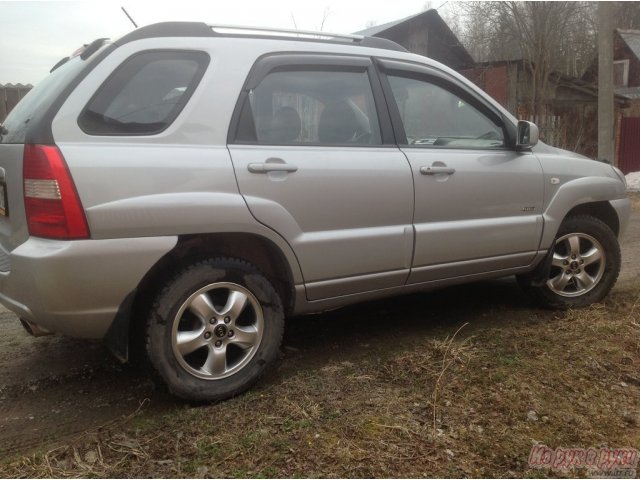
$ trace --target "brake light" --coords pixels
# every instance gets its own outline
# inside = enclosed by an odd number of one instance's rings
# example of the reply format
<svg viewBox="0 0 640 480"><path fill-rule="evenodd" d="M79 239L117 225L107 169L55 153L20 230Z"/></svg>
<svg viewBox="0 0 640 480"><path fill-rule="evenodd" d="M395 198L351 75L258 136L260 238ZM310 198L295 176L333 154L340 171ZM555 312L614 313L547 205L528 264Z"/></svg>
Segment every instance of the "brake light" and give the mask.
<svg viewBox="0 0 640 480"><path fill-rule="evenodd" d="M63 156L56 146L42 145L25 145L24 153L23 172L25 211L30 235L47 238L58 239L85 239L90 237L87 221L78 194Z"/></svg>

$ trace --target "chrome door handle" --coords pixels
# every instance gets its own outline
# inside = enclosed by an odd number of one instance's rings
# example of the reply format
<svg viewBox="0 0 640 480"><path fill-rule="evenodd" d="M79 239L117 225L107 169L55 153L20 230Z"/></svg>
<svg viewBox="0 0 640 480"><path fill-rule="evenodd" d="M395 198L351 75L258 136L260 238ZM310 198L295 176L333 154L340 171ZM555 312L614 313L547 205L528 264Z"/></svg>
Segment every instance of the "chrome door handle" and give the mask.
<svg viewBox="0 0 640 480"><path fill-rule="evenodd" d="M297 166L288 164L280 163L274 163L267 162L263 163L250 163L247 167L249 172L254 173L284 172L295 172L299 169Z"/></svg>
<svg viewBox="0 0 640 480"><path fill-rule="evenodd" d="M420 173L424 175L429 175L446 174L451 175L455 173L455 169L447 167L439 166L424 166L420 168Z"/></svg>

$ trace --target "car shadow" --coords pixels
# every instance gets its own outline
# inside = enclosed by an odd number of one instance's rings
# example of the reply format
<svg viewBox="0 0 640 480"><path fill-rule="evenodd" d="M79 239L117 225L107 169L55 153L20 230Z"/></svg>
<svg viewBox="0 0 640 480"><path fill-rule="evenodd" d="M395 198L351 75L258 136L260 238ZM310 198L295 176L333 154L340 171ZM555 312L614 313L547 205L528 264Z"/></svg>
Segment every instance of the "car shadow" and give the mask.
<svg viewBox="0 0 640 480"><path fill-rule="evenodd" d="M485 281L357 304L321 314L293 317L287 321L283 343L284 360L282 370L289 370L287 363L295 359L294 365L314 368L334 361L352 360L360 355L367 356L379 346L391 351L395 348L402 352L409 345L440 335L444 336L451 335L463 324L468 323L461 336L472 334L476 329L503 328L517 324L524 317L529 317L540 311L518 286L514 277Z"/></svg>

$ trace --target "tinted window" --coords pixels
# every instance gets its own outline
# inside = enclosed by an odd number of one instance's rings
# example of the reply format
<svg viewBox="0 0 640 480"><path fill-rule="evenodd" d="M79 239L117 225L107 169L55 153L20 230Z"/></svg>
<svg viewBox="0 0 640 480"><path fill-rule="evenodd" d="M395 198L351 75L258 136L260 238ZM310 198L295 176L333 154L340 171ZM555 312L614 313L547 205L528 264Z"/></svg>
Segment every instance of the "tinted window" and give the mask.
<svg viewBox="0 0 640 480"><path fill-rule="evenodd" d="M496 148L504 145L504 134L503 129L460 97L438 85L426 81L396 76L388 77L403 123L408 144L425 147L474 148Z"/></svg>
<svg viewBox="0 0 640 480"><path fill-rule="evenodd" d="M208 55L203 52L181 51L151 51L138 54L128 59L109 77L89 103L79 118L79 125L87 133L95 135L145 135L157 133L168 127L182 110L200 80L209 61Z"/></svg>
<svg viewBox="0 0 640 480"><path fill-rule="evenodd" d="M292 144L377 145L381 143L380 131L370 83L366 72L341 71L301 71L278 71L270 73L254 90L250 91L241 116L238 132L237 140L270 144Z"/></svg>
<svg viewBox="0 0 640 480"><path fill-rule="evenodd" d="M0 135L0 143L24 143L28 126L33 125L34 118L46 112L57 99L68 85L77 77L87 64L79 56L71 59L53 71L32 89L18 103L9 114L4 123L8 134Z"/></svg>

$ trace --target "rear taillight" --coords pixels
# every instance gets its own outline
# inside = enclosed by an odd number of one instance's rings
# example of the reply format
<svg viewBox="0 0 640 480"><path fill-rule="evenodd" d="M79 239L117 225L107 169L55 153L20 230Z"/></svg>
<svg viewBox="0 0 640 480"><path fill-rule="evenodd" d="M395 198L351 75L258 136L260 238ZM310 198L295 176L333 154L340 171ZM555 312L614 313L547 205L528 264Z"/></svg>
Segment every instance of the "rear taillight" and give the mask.
<svg viewBox="0 0 640 480"><path fill-rule="evenodd" d="M56 146L43 145L25 145L23 168L25 211L30 235L47 238L58 239L84 239L89 238L89 231L83 208L66 163L60 151Z"/></svg>

